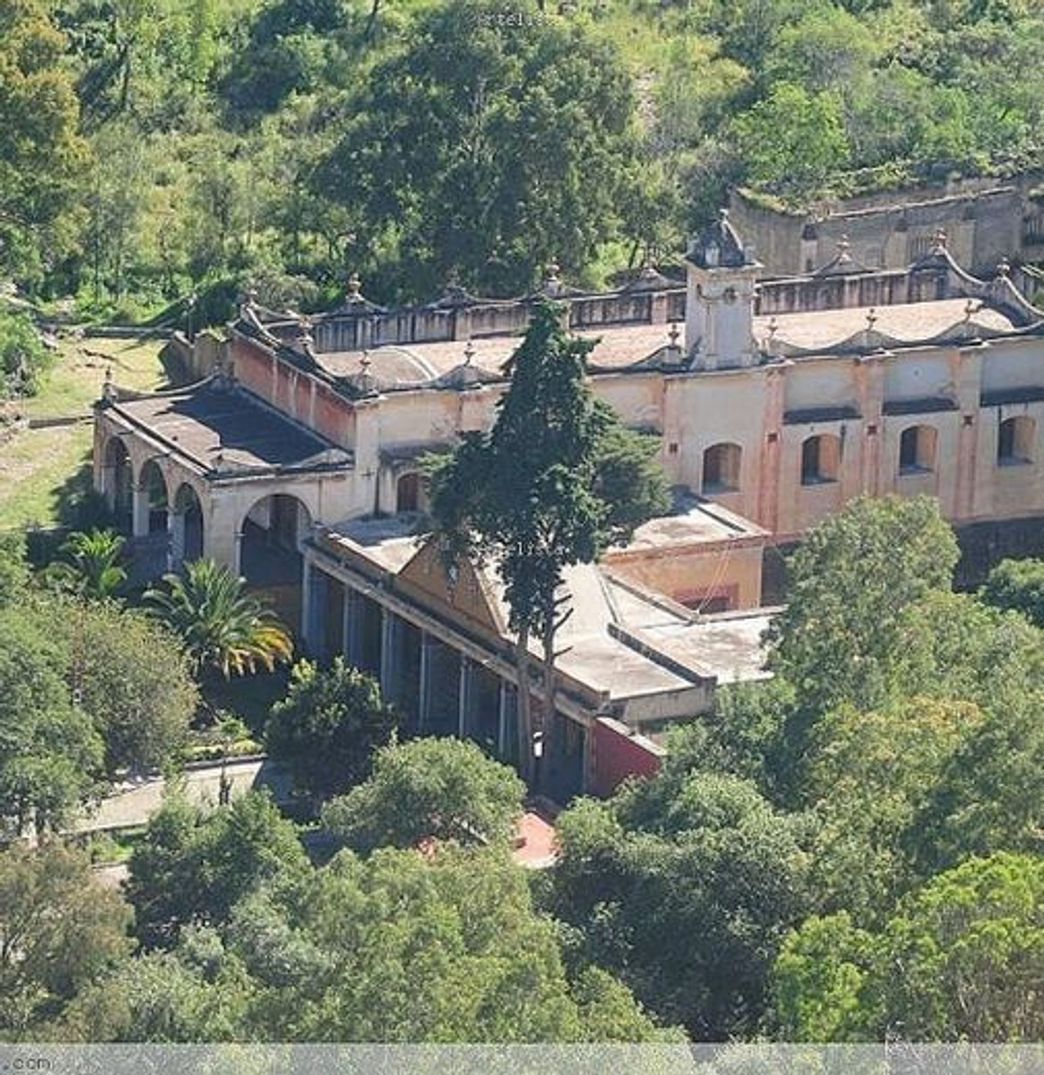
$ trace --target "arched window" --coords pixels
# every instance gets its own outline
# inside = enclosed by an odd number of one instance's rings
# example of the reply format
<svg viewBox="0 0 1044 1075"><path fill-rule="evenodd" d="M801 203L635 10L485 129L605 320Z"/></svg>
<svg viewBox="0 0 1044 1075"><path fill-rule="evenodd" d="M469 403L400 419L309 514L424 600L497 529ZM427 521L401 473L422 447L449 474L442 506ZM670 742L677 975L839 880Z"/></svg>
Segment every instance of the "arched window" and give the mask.
<svg viewBox="0 0 1044 1075"><path fill-rule="evenodd" d="M420 507L420 474L414 471L404 474L398 479L396 487L396 513L408 513L417 512Z"/></svg>
<svg viewBox="0 0 1044 1075"><path fill-rule="evenodd" d="M998 466L1007 466L1031 463L1035 457L1034 445L1036 434L1036 422L1028 416L1019 416L1006 419L1000 423L998 434L997 461Z"/></svg>
<svg viewBox="0 0 1044 1075"><path fill-rule="evenodd" d="M823 434L810 436L802 443L801 462L801 484L811 485L837 481L840 461L840 438L830 434Z"/></svg>
<svg viewBox="0 0 1044 1075"><path fill-rule="evenodd" d="M899 471L901 475L915 474L932 471L935 466L937 433L933 427L921 425L909 427L903 431L900 438Z"/></svg>
<svg viewBox="0 0 1044 1075"><path fill-rule="evenodd" d="M720 443L708 447L703 454L702 492L706 494L713 494L739 490L742 450L740 446L732 443Z"/></svg>

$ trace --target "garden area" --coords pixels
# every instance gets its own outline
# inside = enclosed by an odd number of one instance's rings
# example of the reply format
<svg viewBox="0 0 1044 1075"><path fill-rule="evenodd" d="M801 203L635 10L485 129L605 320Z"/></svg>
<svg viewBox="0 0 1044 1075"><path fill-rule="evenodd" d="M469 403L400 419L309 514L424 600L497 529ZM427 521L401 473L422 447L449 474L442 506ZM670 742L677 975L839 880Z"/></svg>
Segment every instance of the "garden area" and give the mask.
<svg viewBox="0 0 1044 1075"><path fill-rule="evenodd" d="M74 522L77 510L91 488L90 458L92 439L90 407L100 397L107 369L111 368L113 379L123 387L145 390L162 389L168 382L160 357L163 339L130 339L103 337L69 338L59 340L39 376L35 395L0 404L0 530L67 525Z"/></svg>

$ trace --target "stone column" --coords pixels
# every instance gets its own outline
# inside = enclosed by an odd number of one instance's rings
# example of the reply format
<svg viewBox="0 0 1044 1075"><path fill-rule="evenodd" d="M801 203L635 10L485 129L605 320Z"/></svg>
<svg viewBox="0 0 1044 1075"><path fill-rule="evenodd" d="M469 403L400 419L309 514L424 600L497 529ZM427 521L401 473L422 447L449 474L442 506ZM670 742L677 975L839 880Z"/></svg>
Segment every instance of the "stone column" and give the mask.
<svg viewBox="0 0 1044 1075"><path fill-rule="evenodd" d="M168 507L167 518L168 540L167 570L173 572L180 571L183 565L185 554L185 514L175 511Z"/></svg>
<svg viewBox="0 0 1044 1075"><path fill-rule="evenodd" d="M394 646L396 635L396 618L387 608L381 606L381 631L380 686L382 695L386 701L391 697L395 672L395 663Z"/></svg>
<svg viewBox="0 0 1044 1075"><path fill-rule="evenodd" d="M138 538L147 536L149 532L149 521L150 511L149 490L148 486L140 483L134 485L132 493L132 536Z"/></svg>
<svg viewBox="0 0 1044 1075"><path fill-rule="evenodd" d="M301 608L301 641L303 649L308 650L312 648L313 635L312 622L314 612L317 602L317 594L313 593L313 583L316 579L317 574L311 565L305 560L303 570Z"/></svg>
<svg viewBox="0 0 1044 1075"><path fill-rule="evenodd" d="M347 588L345 592L344 615L345 619L344 628L344 651L349 664L359 668L362 658L362 612L361 608L362 596L357 591Z"/></svg>
<svg viewBox="0 0 1044 1075"><path fill-rule="evenodd" d="M471 704L473 664L465 654L460 653L460 671L458 689L458 737L465 738L467 723Z"/></svg>
<svg viewBox="0 0 1044 1075"><path fill-rule="evenodd" d="M430 710L433 669L431 655L432 640L427 631L422 631L421 644L420 675L420 691L418 725L420 732L424 731L430 718Z"/></svg>
<svg viewBox="0 0 1044 1075"><path fill-rule="evenodd" d="M507 739L508 731L507 727L509 684L504 680L500 678L498 692L498 726L497 753L502 759L507 753Z"/></svg>

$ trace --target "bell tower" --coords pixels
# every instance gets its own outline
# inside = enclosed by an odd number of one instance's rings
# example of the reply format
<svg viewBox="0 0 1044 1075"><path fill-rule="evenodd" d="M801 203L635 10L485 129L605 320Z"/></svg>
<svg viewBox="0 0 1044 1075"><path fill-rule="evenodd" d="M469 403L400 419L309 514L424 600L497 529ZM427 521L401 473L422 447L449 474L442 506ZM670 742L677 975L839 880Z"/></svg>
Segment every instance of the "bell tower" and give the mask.
<svg viewBox="0 0 1044 1075"><path fill-rule="evenodd" d="M686 350L692 370L710 370L751 366L758 360L753 334L753 311L756 276L761 267L729 222L727 210L721 209L718 221L708 227L691 242L687 255Z"/></svg>

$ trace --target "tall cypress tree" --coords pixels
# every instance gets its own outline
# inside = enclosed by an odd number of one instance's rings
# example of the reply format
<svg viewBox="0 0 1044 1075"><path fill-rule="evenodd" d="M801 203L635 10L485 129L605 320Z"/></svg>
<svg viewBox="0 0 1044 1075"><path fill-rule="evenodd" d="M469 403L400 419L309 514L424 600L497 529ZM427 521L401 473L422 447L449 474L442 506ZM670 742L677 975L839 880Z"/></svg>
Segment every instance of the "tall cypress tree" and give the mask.
<svg viewBox="0 0 1044 1075"><path fill-rule="evenodd" d="M595 343L569 335L564 325L564 306L539 301L524 339L504 368L512 382L498 404L496 420L490 432L466 434L455 452L432 464L432 511L447 557L493 562L504 583L519 676L519 752L522 775L530 777L533 733L539 728L533 717L531 639L541 641L543 714L550 719L555 704L555 635L570 613L561 592L565 567L593 561L610 544L625 540L637 524L668 507L666 480L655 459L655 441L624 429L611 409L593 398L586 376L586 358Z"/></svg>

